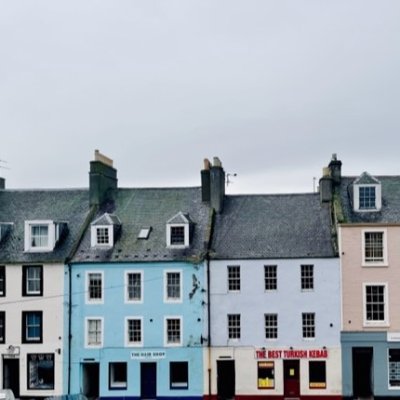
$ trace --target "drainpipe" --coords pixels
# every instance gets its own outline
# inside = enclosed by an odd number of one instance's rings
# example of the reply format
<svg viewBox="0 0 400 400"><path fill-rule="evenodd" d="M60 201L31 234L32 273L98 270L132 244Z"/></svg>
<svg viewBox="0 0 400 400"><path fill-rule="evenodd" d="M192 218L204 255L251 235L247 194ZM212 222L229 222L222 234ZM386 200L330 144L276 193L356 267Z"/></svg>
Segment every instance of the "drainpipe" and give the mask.
<svg viewBox="0 0 400 400"><path fill-rule="evenodd" d="M71 263L68 263L69 294L68 305L68 387L67 392L69 396L71 393L71 350L72 332L71 334L72 326L72 272Z"/></svg>
<svg viewBox="0 0 400 400"><path fill-rule="evenodd" d="M208 328L207 326L208 332L207 331L208 338L207 342L208 364L208 392L209 400L211 400L211 396L212 392L211 387L211 318L211 310L210 301L211 297L210 292L210 258L208 252L206 257L207 265L207 308Z"/></svg>

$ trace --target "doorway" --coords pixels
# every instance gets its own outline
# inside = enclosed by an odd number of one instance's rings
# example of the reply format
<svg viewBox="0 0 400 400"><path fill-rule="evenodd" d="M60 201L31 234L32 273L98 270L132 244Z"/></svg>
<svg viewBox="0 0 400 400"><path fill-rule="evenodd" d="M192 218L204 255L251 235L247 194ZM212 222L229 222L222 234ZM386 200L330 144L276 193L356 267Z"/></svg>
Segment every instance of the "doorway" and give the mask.
<svg viewBox="0 0 400 400"><path fill-rule="evenodd" d="M284 360L284 397L296 398L300 397L300 360Z"/></svg>
<svg viewBox="0 0 400 400"><path fill-rule="evenodd" d="M353 382L353 397L369 397L373 395L373 376L372 371L373 349L372 347L353 347L352 352L352 360Z"/></svg>
<svg viewBox="0 0 400 400"><path fill-rule="evenodd" d="M157 395L157 362L141 362L141 399L156 399Z"/></svg>
<svg viewBox="0 0 400 400"><path fill-rule="evenodd" d="M92 362L90 363L82 363L82 394L86 396L88 399L99 398L99 363Z"/></svg>
<svg viewBox="0 0 400 400"><path fill-rule="evenodd" d="M19 359L15 359L3 358L3 389L11 389L13 392L15 397L18 398L20 394L19 391L19 382L20 378L19 365Z"/></svg>
<svg viewBox="0 0 400 400"><path fill-rule="evenodd" d="M217 360L217 395L219 400L233 399L235 395L235 360Z"/></svg>

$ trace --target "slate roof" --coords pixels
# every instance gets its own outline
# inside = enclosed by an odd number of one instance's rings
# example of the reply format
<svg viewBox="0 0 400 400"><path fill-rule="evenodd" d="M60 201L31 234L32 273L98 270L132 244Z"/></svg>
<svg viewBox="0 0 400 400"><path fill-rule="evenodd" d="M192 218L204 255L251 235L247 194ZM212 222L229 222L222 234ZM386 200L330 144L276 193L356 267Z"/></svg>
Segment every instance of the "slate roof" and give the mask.
<svg viewBox="0 0 400 400"><path fill-rule="evenodd" d="M329 207L320 203L319 194L312 194L252 195L226 196L223 213L216 215L213 239L211 247L213 252L212 259L267 259L290 258L311 258L334 257L335 253L332 245Z"/></svg>
<svg viewBox="0 0 400 400"><path fill-rule="evenodd" d="M8 190L0 190L0 223L7 222L12 222L13 224L8 234L0 243L0 263L43 263L48 262L63 263L69 255L74 243L77 239L81 228L89 212L89 194L87 189L55 190ZM24 252L24 223L28 220L44 220L61 221L67 223L68 232L64 239L58 244L52 252L38 253Z"/></svg>
<svg viewBox="0 0 400 400"><path fill-rule="evenodd" d="M128 189L120 188L115 190L112 196L113 200L103 205L93 219L97 219L106 212L114 214L121 222L121 230L113 247L108 249L91 247L90 238L90 229L87 230L81 243L74 257L72 262L110 262L189 261L197 262L202 260L206 252L205 243L208 234L210 219L210 211L209 206L201 201L201 188L197 187L191 188L138 188ZM193 225L190 247L183 249L174 249L166 247L166 223L180 212L187 215ZM143 227L152 227L148 239L139 239L138 234Z"/></svg>
<svg viewBox="0 0 400 400"><path fill-rule="evenodd" d="M353 212L353 185L358 177L350 177L342 177L339 189L341 203L344 220L345 223L400 223L400 176L374 176L381 183L382 201L382 207L380 211L373 211Z"/></svg>

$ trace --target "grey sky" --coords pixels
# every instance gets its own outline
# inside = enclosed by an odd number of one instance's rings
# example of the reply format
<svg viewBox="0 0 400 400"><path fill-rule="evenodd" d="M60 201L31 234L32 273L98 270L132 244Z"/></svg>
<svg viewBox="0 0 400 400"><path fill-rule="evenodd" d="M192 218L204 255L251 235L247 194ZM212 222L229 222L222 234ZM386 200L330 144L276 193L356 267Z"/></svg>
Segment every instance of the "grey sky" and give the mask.
<svg viewBox="0 0 400 400"><path fill-rule="evenodd" d="M9 188L52 187L83 187L88 185L88 167L96 148L113 159L118 172L120 186L156 186L199 185L203 157L219 156L227 172L239 174L229 188L230 193L312 191L314 176L318 177L334 152L342 160L344 174L359 174L366 169L373 174L400 174L400 1L378 0L274 0L179 0L108 0L76 1L2 0L0 6L0 159L8 162L0 172Z"/></svg>

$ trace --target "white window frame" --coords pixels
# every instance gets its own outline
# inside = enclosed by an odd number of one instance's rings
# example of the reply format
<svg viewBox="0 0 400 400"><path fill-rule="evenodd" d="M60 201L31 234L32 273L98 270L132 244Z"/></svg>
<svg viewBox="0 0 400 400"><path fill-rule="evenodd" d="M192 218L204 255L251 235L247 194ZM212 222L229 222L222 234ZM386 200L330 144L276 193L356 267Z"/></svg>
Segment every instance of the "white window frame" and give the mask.
<svg viewBox="0 0 400 400"><path fill-rule="evenodd" d="M364 282L363 285L363 327L389 327L389 291L387 282ZM367 320L366 299L366 290L367 286L384 286L384 310L385 318L383 321Z"/></svg>
<svg viewBox="0 0 400 400"><path fill-rule="evenodd" d="M183 274L182 270L176 269L172 269L170 270L165 270L164 273L164 303L182 303L183 297ZM168 281L167 277L169 273L179 273L180 277L180 297L178 298L169 298L168 295Z"/></svg>
<svg viewBox="0 0 400 400"><path fill-rule="evenodd" d="M86 271L85 283L86 297L86 304L103 304L104 302L104 272L102 271L96 270ZM100 274L101 276L101 299L94 299L90 298L89 281L89 276L92 274Z"/></svg>
<svg viewBox="0 0 400 400"><path fill-rule="evenodd" d="M125 303L136 304L142 304L144 300L143 295L144 297L144 286L143 288L144 282L143 278L144 274L144 270L127 270L129 271L125 271ZM135 299L130 299L128 294L128 290L129 280L128 278L129 274L136 274L140 275L140 298L139 300Z"/></svg>
<svg viewBox="0 0 400 400"><path fill-rule="evenodd" d="M310 312L306 311L308 312L302 312L301 317L302 321L301 319L302 325L301 323L302 331L302 339L306 341L314 341L316 338L316 333L317 335L316 329L317 331L316 320L316 313L314 312ZM305 326L303 317L307 314L308 315L313 315L313 325L306 325ZM313 332L313 336L305 336L304 334L304 330L308 328L310 329L312 326Z"/></svg>
<svg viewBox="0 0 400 400"><path fill-rule="evenodd" d="M32 220L28 221L25 221L24 234L24 252L48 252L53 251L55 245L56 237L56 232L55 225L54 221L50 220ZM46 226L48 230L48 242L46 246L32 246L32 228L38 226Z"/></svg>
<svg viewBox="0 0 400 400"><path fill-rule="evenodd" d="M230 313L228 314L227 315L226 321L227 325L227 337L229 342L238 342L241 340L242 336L242 318L240 313ZM231 316L232 317L237 317L238 315L239 319L238 317L239 323L239 325L231 327L229 322ZM230 330L231 328L234 329L238 329L239 331L239 337L230 337Z"/></svg>
<svg viewBox="0 0 400 400"><path fill-rule="evenodd" d="M103 317L93 316L87 316L89 317L85 317L85 330L84 334L85 340L85 348L101 348L103 347L104 339L104 319ZM101 323L101 332L100 334L101 340L100 344L89 344L89 322L94 320L102 322Z"/></svg>
<svg viewBox="0 0 400 400"><path fill-rule="evenodd" d="M354 211L361 212L375 212L380 211L382 206L381 185L381 184L376 183L378 184L354 184L353 189L354 207ZM360 210L360 188L362 188L363 187L374 187L375 189L375 208L367 208L365 209L361 208Z"/></svg>
<svg viewBox="0 0 400 400"><path fill-rule="evenodd" d="M363 229L361 230L362 252L362 266L365 267L384 266L388 266L387 245L387 229L385 228L369 228L367 229ZM383 235L382 241L383 247L383 261L367 261L365 257L365 234L368 233L382 233Z"/></svg>
<svg viewBox="0 0 400 400"><path fill-rule="evenodd" d="M264 337L266 341L274 341L278 340L279 336L279 317L278 313L274 312L267 312L269 313L264 313ZM267 316L275 316L276 318L276 324L275 326L266 324ZM274 330L272 329L276 329L276 337L267 337L266 332L267 329Z"/></svg>
<svg viewBox="0 0 400 400"><path fill-rule="evenodd" d="M125 346L128 347L143 347L144 341L143 316L129 316L125 318ZM133 342L129 341L128 326L129 328L129 320L139 320L140 322L141 341L139 342Z"/></svg>
<svg viewBox="0 0 400 400"><path fill-rule="evenodd" d="M183 320L182 316L176 316L170 315L164 317L164 346L167 347L181 347L183 342ZM168 333L167 328L168 330L168 325L167 321L169 320L179 320L180 322L180 339L179 343L172 343L168 342Z"/></svg>
<svg viewBox="0 0 400 400"><path fill-rule="evenodd" d="M92 225L91 228L91 247L106 248L108 248L113 247L114 243L114 226L112 225ZM107 229L108 231L109 242L107 243L98 243L97 238L98 238L97 233L98 228L99 229Z"/></svg>
<svg viewBox="0 0 400 400"><path fill-rule="evenodd" d="M181 249L189 247L189 224L187 223L180 223L178 224L167 224L166 233L167 248L172 248ZM175 227L183 227L184 229L184 243L182 244L172 244L171 241L171 229Z"/></svg>

